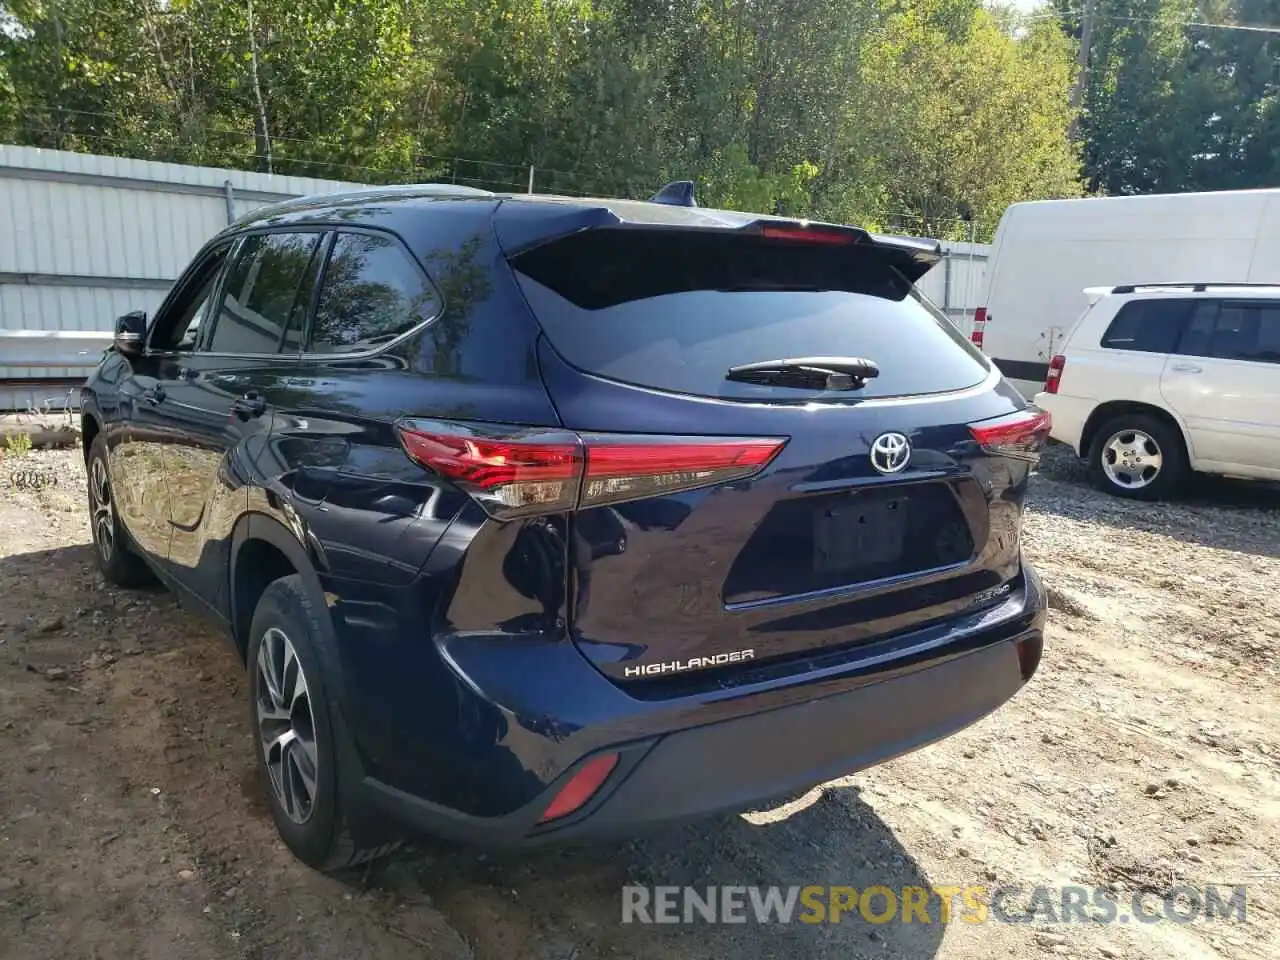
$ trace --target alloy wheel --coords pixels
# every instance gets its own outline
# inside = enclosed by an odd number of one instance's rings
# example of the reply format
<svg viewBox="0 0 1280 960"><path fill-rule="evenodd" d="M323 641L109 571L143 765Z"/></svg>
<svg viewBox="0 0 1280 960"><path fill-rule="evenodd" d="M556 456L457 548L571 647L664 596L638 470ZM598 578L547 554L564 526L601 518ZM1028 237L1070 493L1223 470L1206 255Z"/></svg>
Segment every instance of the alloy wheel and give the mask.
<svg viewBox="0 0 1280 960"><path fill-rule="evenodd" d="M104 461L98 456L91 461L90 476L90 504L94 541L104 561L110 562L115 547L114 536L114 509L109 478Z"/></svg>
<svg viewBox="0 0 1280 960"><path fill-rule="evenodd" d="M258 731L272 788L283 812L295 823L306 823L311 817L316 800L319 768L314 721L307 682L301 663L291 642L281 629L273 627L264 633L257 659L257 685L255 708Z"/></svg>
<svg viewBox="0 0 1280 960"><path fill-rule="evenodd" d="M1163 456L1157 441L1145 431L1134 429L1127 429L1116 432L1103 446L1101 466L1108 479L1117 486L1129 490L1139 490L1150 486L1159 475L1163 465Z"/></svg>

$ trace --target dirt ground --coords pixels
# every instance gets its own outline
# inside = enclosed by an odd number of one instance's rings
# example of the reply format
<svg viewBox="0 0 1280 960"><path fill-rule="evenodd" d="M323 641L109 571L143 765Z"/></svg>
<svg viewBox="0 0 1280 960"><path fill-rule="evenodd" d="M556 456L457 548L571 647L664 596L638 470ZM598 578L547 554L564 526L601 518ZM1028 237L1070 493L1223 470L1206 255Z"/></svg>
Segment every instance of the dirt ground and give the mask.
<svg viewBox="0 0 1280 960"><path fill-rule="evenodd" d="M1280 668L1280 491L1215 481L1179 504L1147 506L1102 497L1083 485L1074 463L1055 455L1035 479L1026 526L1027 546L1054 595L1048 645L1040 674L1013 702L964 733L918 753L831 784L774 811L677 828L627 845L496 858L432 842L346 879L323 878L294 861L275 838L254 772L243 675L226 645L164 592L123 592L105 586L92 567L79 450L7 458L0 483L0 958L156 958L586 960L590 958L1035 958L1272 958L1280 956ZM661 884L1034 885L1105 887L1123 903L1137 890L1167 891L1179 885L1248 884L1247 923L1200 920L1187 924L940 923L623 926L620 889L626 883ZM19 466L56 475L56 487L13 487L8 473Z"/></svg>

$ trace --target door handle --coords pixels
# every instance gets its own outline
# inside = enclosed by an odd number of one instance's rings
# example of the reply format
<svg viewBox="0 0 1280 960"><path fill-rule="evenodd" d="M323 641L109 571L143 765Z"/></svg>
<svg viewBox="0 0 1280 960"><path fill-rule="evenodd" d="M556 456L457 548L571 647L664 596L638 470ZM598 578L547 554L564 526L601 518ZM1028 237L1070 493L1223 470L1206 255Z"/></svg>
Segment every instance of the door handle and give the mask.
<svg viewBox="0 0 1280 960"><path fill-rule="evenodd" d="M1202 368L1198 365L1187 363L1178 363L1173 365L1171 369L1176 372L1185 373L1198 373L1202 372Z"/></svg>
<svg viewBox="0 0 1280 960"><path fill-rule="evenodd" d="M144 392L143 398L148 404L155 405L164 401L166 396L165 391L158 385Z"/></svg>
<svg viewBox="0 0 1280 960"><path fill-rule="evenodd" d="M243 420L259 417L266 411L266 400L255 391L251 391L233 401L231 409L236 416Z"/></svg>

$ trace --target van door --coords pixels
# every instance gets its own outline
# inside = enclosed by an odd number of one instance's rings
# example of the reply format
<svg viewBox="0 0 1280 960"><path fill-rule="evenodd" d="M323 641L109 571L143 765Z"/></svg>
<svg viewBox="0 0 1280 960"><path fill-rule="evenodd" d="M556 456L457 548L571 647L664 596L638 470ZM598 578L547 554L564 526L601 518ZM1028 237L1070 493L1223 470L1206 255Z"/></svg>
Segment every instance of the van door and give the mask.
<svg viewBox="0 0 1280 960"><path fill-rule="evenodd" d="M1249 475L1272 476L1280 474L1280 389L1280 300L1201 300L1174 354L1167 359L1160 386L1165 400L1186 425L1196 468Z"/></svg>

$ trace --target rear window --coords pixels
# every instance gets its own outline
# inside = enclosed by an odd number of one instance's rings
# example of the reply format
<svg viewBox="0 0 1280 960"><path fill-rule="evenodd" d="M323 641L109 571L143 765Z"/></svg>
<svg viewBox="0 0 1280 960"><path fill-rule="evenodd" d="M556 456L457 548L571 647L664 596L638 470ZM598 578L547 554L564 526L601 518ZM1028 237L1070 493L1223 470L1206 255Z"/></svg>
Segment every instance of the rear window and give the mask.
<svg viewBox="0 0 1280 960"><path fill-rule="evenodd" d="M664 391L740 400L803 401L807 399L844 400L947 392L979 384L989 373L987 363L950 322L870 247L806 245L691 231L604 230L583 232L523 254L514 261L521 287L552 345L574 366L603 377ZM835 391L743 383L725 379L730 366L803 356L858 357L875 361L881 373L859 390Z"/></svg>
<svg viewBox="0 0 1280 960"><path fill-rule="evenodd" d="M1144 352L1173 353L1185 323L1197 301L1193 299L1161 299L1131 301L1124 304L1113 319L1101 341L1101 347Z"/></svg>

